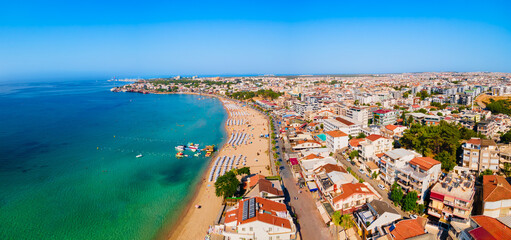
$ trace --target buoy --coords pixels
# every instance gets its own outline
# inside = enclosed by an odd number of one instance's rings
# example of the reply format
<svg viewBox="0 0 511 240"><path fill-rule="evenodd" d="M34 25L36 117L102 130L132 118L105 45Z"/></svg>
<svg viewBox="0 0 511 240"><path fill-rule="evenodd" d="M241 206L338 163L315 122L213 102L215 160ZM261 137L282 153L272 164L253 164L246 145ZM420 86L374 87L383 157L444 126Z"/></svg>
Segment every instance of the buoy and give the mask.
<svg viewBox="0 0 511 240"><path fill-rule="evenodd" d="M115 134L114 137L115 139Z"/></svg>
<svg viewBox="0 0 511 240"><path fill-rule="evenodd" d="M97 147L97 150L99 150L99 147Z"/></svg>

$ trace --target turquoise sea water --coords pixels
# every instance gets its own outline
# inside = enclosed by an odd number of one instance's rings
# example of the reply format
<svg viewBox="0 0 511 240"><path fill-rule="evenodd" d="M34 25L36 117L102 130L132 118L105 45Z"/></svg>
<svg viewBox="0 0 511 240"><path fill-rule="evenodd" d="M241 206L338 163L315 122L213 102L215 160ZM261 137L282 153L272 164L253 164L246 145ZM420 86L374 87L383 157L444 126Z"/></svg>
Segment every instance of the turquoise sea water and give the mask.
<svg viewBox="0 0 511 240"><path fill-rule="evenodd" d="M128 93L113 93L108 90L115 84L107 82L84 81L67 83L0 84L0 217L0 239L152 239L165 226L172 222L186 203L187 198L204 170L209 159L202 157L176 159L174 146L188 142L220 145L224 138L223 125L226 115L219 100L212 98L199 99L194 95L159 95ZM135 158L139 154L143 154L143 158Z"/></svg>

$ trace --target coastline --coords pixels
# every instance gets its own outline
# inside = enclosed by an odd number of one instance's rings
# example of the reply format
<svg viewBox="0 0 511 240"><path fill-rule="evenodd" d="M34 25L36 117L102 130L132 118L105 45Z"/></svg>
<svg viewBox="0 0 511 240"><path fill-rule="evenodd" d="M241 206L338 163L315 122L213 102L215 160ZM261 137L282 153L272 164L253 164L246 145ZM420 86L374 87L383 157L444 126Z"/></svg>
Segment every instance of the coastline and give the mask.
<svg viewBox="0 0 511 240"><path fill-rule="evenodd" d="M200 190L204 185L207 182L203 180L207 178L208 169L211 169L213 162L212 160L216 158L224 147L228 140L227 138L221 143L221 147L210 157L209 162L206 166L196 184L195 185L193 192L191 192L189 197L185 200L187 201L183 208L174 221L170 222L171 226L167 228L163 225L161 231L156 236L156 240L161 240L172 239L172 238L178 230L181 224L178 221L185 218L189 213L193 209L194 203L200 195ZM223 107L227 114L227 118L224 122L224 130L226 134L226 137L228 137L230 133L229 133L226 122L229 117L229 113L225 106L224 102L222 101L222 97L215 95L208 94L186 93L155 93L158 94L177 94L200 95L204 95L217 98L221 103Z"/></svg>
<svg viewBox="0 0 511 240"><path fill-rule="evenodd" d="M245 125L227 127L227 120L232 117L231 112L226 106L225 100L240 107L238 103L220 96L211 94L203 94L186 92L180 93L155 93L158 94L179 94L202 95L219 99L227 113L227 118L224 124L224 128L227 138L215 154L211 158L205 169L202 173L193 191L176 219L168 223L172 225L168 227L162 226L161 231L156 235L156 239L168 239L172 240L191 239L204 239L207 233L208 228L213 224L222 206L223 199L214 195L214 182L207 181L207 176L213 165L213 160L220 156L238 154L248 157L247 166L251 168L251 173L260 173L264 175L270 175L270 171L265 168L270 165L269 156L263 151L269 151L269 140L260 138L258 134L254 133L250 145L245 145L233 147L226 144L229 137L233 131L250 131ZM246 117L252 125L252 131L262 133L266 133L268 129L268 123L264 115L249 107L241 109L253 115ZM200 209L195 208L194 205L201 205Z"/></svg>

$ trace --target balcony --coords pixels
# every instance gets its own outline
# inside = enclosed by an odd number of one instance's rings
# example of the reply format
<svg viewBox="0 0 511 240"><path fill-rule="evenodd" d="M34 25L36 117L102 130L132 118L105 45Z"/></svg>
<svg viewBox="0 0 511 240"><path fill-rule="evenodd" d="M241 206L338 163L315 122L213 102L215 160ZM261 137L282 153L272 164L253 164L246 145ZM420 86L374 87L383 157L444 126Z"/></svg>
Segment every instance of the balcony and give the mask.
<svg viewBox="0 0 511 240"><path fill-rule="evenodd" d="M409 182L409 180L407 176L401 173L400 173L396 175L398 176L397 177L403 181L407 183Z"/></svg>
<svg viewBox="0 0 511 240"><path fill-rule="evenodd" d="M406 183L404 183L400 180L399 180L395 182L399 183L397 184L399 185L404 189L408 191L408 189L411 187Z"/></svg>
<svg viewBox="0 0 511 240"><path fill-rule="evenodd" d="M428 214L432 216L434 216L438 218L441 218L442 217L442 213L435 210L431 208L428 209Z"/></svg>

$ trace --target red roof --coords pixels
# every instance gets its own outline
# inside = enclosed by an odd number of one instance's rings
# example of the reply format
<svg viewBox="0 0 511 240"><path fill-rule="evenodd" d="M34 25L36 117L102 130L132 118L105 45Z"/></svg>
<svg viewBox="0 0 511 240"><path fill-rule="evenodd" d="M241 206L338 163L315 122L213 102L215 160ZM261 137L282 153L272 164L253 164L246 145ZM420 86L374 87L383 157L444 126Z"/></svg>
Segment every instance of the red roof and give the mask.
<svg viewBox="0 0 511 240"><path fill-rule="evenodd" d="M361 183L346 183L341 186L341 194L338 195L333 198L334 203L348 198L354 194L374 194L365 184Z"/></svg>
<svg viewBox="0 0 511 240"><path fill-rule="evenodd" d="M479 138L472 138L466 142L472 144L476 145L480 145L481 143L481 139Z"/></svg>
<svg viewBox="0 0 511 240"><path fill-rule="evenodd" d="M492 202L511 199L511 186L503 176L491 175L484 175L483 178L483 201L488 202Z"/></svg>
<svg viewBox="0 0 511 240"><path fill-rule="evenodd" d="M380 109L372 112L375 113L380 114L384 114L394 111L392 110L388 110Z"/></svg>
<svg viewBox="0 0 511 240"><path fill-rule="evenodd" d="M248 204L249 199L245 199L239 202L236 208L230 211L226 212L225 223L230 223L236 220L236 225L259 221L263 222L284 228L291 229L291 224L289 220L285 218L278 217L277 214L279 212L287 212L286 205L281 203L259 197L253 197L256 199L257 211L255 211L255 217L250 218L242 221L243 208L243 204Z"/></svg>
<svg viewBox="0 0 511 240"><path fill-rule="evenodd" d="M399 126L393 125L386 125L385 128L391 131L393 131Z"/></svg>
<svg viewBox="0 0 511 240"><path fill-rule="evenodd" d="M350 126L354 125L354 123L339 117L337 117L334 119L348 126Z"/></svg>
<svg viewBox="0 0 511 240"><path fill-rule="evenodd" d="M371 141L375 141L381 138L383 138L383 136L375 134L372 134L366 137L366 138Z"/></svg>
<svg viewBox="0 0 511 240"><path fill-rule="evenodd" d="M335 138L340 137L344 137L348 136L347 134L339 130L332 130L334 131L330 131L324 132L327 134Z"/></svg>
<svg viewBox="0 0 511 240"><path fill-rule="evenodd" d="M365 138L354 138L350 140L349 141L349 145L353 147L357 147L360 146L360 142L366 141L365 140Z"/></svg>
<svg viewBox="0 0 511 240"><path fill-rule="evenodd" d="M496 219L488 216L481 215L479 216L473 216L472 218L480 227L473 230L469 232L475 240L490 239L492 238L486 238L489 233L493 238L497 240L507 240L511 239L511 229ZM478 229L483 227L485 231L480 230L474 231Z"/></svg>
<svg viewBox="0 0 511 240"><path fill-rule="evenodd" d="M441 164L441 162L429 157L416 157L409 162L409 164L413 165L417 165L422 169L427 171L436 165Z"/></svg>
<svg viewBox="0 0 511 240"><path fill-rule="evenodd" d="M395 228L391 231L390 230L390 234L394 236L394 240L403 240L421 235L425 234L426 233L424 227L419 221L422 219L418 218L416 219L410 219L399 221L399 222L395 224Z"/></svg>

